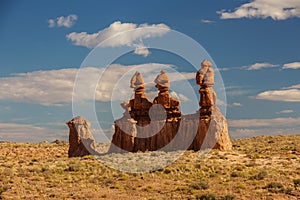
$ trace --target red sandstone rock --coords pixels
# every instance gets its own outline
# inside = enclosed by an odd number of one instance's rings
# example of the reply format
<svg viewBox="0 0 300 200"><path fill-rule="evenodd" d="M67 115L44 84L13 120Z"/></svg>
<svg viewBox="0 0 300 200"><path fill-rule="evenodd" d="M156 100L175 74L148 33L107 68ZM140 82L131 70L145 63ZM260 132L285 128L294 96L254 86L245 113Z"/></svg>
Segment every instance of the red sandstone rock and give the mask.
<svg viewBox="0 0 300 200"><path fill-rule="evenodd" d="M159 110L153 114L154 118L149 118L149 110L152 104L146 97L144 90L144 85L142 77L140 73L136 73L132 79L131 83L131 87L135 89L135 95L134 99L130 100L128 106L122 105L123 108L128 108L123 117L115 122L115 133L113 137L112 144L109 152L126 152L149 151L162 150L166 151L177 150L184 150L188 149L197 151L202 149L211 148L223 150L229 150L233 148L228 133L227 120L216 106L216 94L212 87L214 83L214 72L209 61L202 61L202 69L197 72L196 81L201 87L199 91L201 98L199 103L201 107L200 112L190 115L182 115L179 109L180 101L171 97L168 92L170 81L164 70L155 80L156 86L159 91L158 96L153 100L153 104L160 104L165 110L167 115L165 119L155 115L161 115Z"/></svg>
<svg viewBox="0 0 300 200"><path fill-rule="evenodd" d="M93 136L90 130L90 122L82 117L78 116L66 123L68 125L69 129L69 145L68 156L71 157L78 157L97 153L95 145L95 141Z"/></svg>

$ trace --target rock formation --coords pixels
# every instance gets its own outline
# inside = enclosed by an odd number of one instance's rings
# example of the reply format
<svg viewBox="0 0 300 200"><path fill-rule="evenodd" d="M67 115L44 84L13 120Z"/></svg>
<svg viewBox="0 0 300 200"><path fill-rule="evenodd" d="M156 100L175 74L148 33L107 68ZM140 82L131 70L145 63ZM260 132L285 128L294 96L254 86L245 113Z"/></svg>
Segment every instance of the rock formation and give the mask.
<svg viewBox="0 0 300 200"><path fill-rule="evenodd" d="M196 83L200 85L200 103L200 110L193 114L187 115L182 115L179 109L180 101L171 97L168 91L170 86L170 82L169 78L163 69L154 81L159 92L157 97L151 103L144 93L144 81L141 73L136 72L131 80L131 87L134 88L135 96L129 102L125 102L121 105L125 110L122 118L115 121L115 132L113 136L112 143L109 152L126 152L149 151L162 150L166 151L175 150L185 150L187 149L196 151L207 148L213 148L223 150L230 150L232 146L228 133L227 120L216 106L216 94L213 88L214 82L214 72L212 65L209 61L204 60L201 64L201 68L196 75Z"/></svg>
<svg viewBox="0 0 300 200"><path fill-rule="evenodd" d="M133 88L135 93L134 95L134 99L129 100L128 108L131 118L132 118L137 121L138 125L142 125L140 126L147 125L150 121L149 114L149 110L152 105L151 101L147 98L144 92L144 81L142 76L140 72L137 71L134 75L131 80L131 88Z"/></svg>
<svg viewBox="0 0 300 200"><path fill-rule="evenodd" d="M216 104L216 94L213 88L214 82L214 70L213 70L211 62L204 60L201 64L201 69L197 72L196 77L196 83L200 85L200 91L199 89L200 96L200 100L199 104L200 106L200 115L211 115L212 110L211 110Z"/></svg>
<svg viewBox="0 0 300 200"><path fill-rule="evenodd" d="M196 74L196 83L200 85L200 91L199 89L200 97L200 103L199 101L200 109L200 116L199 127L197 135L193 143L193 148L191 149L197 150L200 148L211 148L223 150L228 150L232 149L232 145L229 136L228 131L228 127L226 119L219 110L216 106L216 94L213 88L214 82L214 71L212 67L212 62L205 60L201 64L201 68ZM198 145L201 144L201 146Z"/></svg>
<svg viewBox="0 0 300 200"><path fill-rule="evenodd" d="M176 99L171 97L169 93L170 81L168 76L167 75L165 70L162 70L160 75L158 75L154 81L155 84L156 82L156 86L154 87L158 88L159 92L157 97L154 99L153 104L158 104L162 105L164 109L165 109L167 114L167 118L172 120L175 118L179 118L181 117L181 113L179 109L180 103L180 101Z"/></svg>
<svg viewBox="0 0 300 200"><path fill-rule="evenodd" d="M69 129L69 145L68 156L71 157L78 157L93 154L97 154L96 150L95 141L93 136L90 130L90 122L82 117L78 116L66 123L68 125Z"/></svg>

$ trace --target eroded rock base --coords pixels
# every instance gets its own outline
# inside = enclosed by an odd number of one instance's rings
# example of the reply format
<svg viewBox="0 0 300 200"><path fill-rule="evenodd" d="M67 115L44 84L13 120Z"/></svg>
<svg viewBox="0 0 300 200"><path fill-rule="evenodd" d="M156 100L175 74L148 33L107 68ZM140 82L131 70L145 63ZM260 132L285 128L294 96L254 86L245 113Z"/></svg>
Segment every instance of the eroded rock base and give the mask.
<svg viewBox="0 0 300 200"><path fill-rule="evenodd" d="M112 143L109 152L120 153L124 152L151 151L162 150L162 151L185 150L194 150L196 151L210 148L222 150L232 150L232 145L228 133L228 128L226 119L217 107L211 107L212 114L209 116L200 116L200 113L196 113L191 115L182 115L180 119L173 118L173 119L151 121L150 123L145 123L145 126L141 125L137 125L136 121L129 118L123 117L115 122L115 132L113 136Z"/></svg>

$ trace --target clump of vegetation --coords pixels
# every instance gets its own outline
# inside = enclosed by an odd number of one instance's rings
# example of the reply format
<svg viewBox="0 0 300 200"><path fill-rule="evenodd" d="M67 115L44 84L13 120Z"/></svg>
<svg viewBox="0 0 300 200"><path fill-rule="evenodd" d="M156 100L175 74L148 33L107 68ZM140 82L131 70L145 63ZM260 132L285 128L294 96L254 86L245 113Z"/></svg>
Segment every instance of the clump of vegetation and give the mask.
<svg viewBox="0 0 300 200"><path fill-rule="evenodd" d="M260 180L264 180L262 179L266 178L267 174L268 174L266 170L261 170L260 172L250 177L250 179Z"/></svg>
<svg viewBox="0 0 300 200"><path fill-rule="evenodd" d="M166 168L163 170L164 174L170 174L171 172L172 171L168 168Z"/></svg>
<svg viewBox="0 0 300 200"><path fill-rule="evenodd" d="M234 200L235 198L235 196L230 194L229 194L225 195L226 196L219 198L222 200Z"/></svg>
<svg viewBox="0 0 300 200"><path fill-rule="evenodd" d="M268 191L277 193L278 192L284 192L284 187L282 183L276 182L270 182L272 183L268 183L264 188L264 189L268 189Z"/></svg>
<svg viewBox="0 0 300 200"><path fill-rule="evenodd" d="M234 171L229 175L234 178L237 177L241 176L239 175L241 174L235 171Z"/></svg>
<svg viewBox="0 0 300 200"><path fill-rule="evenodd" d="M206 194L198 195L197 194L196 199L199 200L216 200L216 195L209 193Z"/></svg>
<svg viewBox="0 0 300 200"><path fill-rule="evenodd" d="M203 181L198 181L200 182L190 184L190 188L197 190L205 190L209 188L209 187L208 183Z"/></svg>
<svg viewBox="0 0 300 200"><path fill-rule="evenodd" d="M295 179L293 180L294 186L296 188L300 187L300 179Z"/></svg>
<svg viewBox="0 0 300 200"><path fill-rule="evenodd" d="M3 199L1 197L2 193L8 190L9 188L9 186L3 186L1 187L0 188L0 199Z"/></svg>
<svg viewBox="0 0 300 200"><path fill-rule="evenodd" d="M65 171L74 172L80 171L81 168L79 163L70 163L66 169L65 170Z"/></svg>

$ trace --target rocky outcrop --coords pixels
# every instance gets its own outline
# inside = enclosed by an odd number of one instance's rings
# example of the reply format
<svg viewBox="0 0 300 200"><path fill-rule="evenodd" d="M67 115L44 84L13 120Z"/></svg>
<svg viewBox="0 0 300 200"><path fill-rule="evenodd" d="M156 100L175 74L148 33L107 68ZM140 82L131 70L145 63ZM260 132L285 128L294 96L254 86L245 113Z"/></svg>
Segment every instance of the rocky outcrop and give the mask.
<svg viewBox="0 0 300 200"><path fill-rule="evenodd" d="M199 121L197 133L190 148L188 149L195 150L212 149L227 150L231 150L232 148L232 144L229 137L228 130L227 121L226 119L217 107L212 107L211 110L211 114L208 118L208 116L201 116L199 117Z"/></svg>
<svg viewBox="0 0 300 200"><path fill-rule="evenodd" d="M169 78L163 69L154 81L159 92L157 97L151 103L144 93L144 83L142 75L137 71L131 81L131 86L135 91L135 97L128 102L121 105L125 110L122 118L115 121L115 132L113 136L112 143L109 152L125 152L150 151L161 150L165 151L180 150L185 150L187 149L196 151L208 148L212 148L222 150L229 150L233 148L228 133L227 120L216 106L216 94L213 88L214 82L214 71L211 67L211 62L204 60L201 65L203 65L196 75L196 83L200 85L200 103L199 101L200 109L196 113L188 115L182 115L179 109L180 101L171 97L168 91L170 86L170 82Z"/></svg>
<svg viewBox="0 0 300 200"><path fill-rule="evenodd" d="M82 117L78 116L66 123L68 125L69 129L69 145L68 156L71 157L78 157L93 154L97 154L96 148L95 141L90 129L90 122Z"/></svg>

